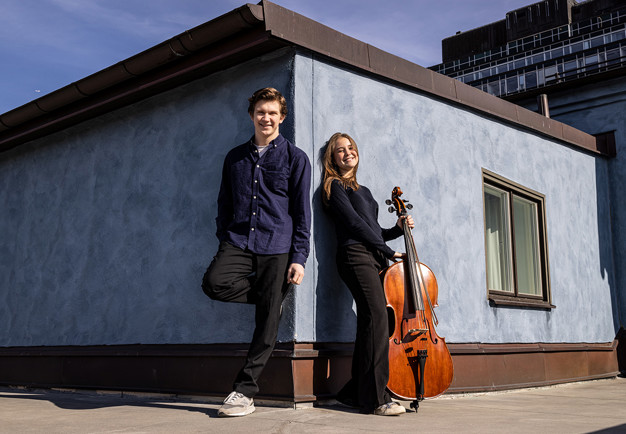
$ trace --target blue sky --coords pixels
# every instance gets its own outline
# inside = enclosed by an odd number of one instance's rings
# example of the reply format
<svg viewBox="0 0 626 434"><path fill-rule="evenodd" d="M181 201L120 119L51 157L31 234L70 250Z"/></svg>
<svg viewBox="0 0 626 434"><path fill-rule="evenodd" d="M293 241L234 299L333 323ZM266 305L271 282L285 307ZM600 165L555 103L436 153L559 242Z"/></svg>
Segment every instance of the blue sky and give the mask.
<svg viewBox="0 0 626 434"><path fill-rule="evenodd" d="M138 53L186 30L201 24L245 4L245 0L2 0L2 11L0 18L0 113L4 113ZM441 62L441 40L460 31L466 31L504 18L506 12L534 3L527 0L274 0L278 4L358 39L423 66L430 66Z"/></svg>

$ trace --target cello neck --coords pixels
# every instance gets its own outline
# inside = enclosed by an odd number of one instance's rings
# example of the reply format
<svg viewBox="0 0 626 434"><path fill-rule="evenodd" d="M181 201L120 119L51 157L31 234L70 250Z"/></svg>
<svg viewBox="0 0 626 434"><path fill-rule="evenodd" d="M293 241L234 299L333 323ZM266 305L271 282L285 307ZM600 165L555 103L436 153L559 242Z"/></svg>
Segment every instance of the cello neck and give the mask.
<svg viewBox="0 0 626 434"><path fill-rule="evenodd" d="M403 220L403 226L405 246L407 258L406 265L408 272L408 282L410 286L410 291L412 295L412 306L415 311L424 311L424 304L421 289L423 285L423 280L417 266L419 262L411 230L405 217ZM406 216L407 212L403 212L402 215Z"/></svg>

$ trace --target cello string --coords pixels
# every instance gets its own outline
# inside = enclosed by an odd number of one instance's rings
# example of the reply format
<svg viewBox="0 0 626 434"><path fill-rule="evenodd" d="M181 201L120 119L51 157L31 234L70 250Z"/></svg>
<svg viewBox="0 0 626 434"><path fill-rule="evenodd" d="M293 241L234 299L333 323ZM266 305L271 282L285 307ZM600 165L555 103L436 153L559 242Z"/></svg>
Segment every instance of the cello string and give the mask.
<svg viewBox="0 0 626 434"><path fill-rule="evenodd" d="M416 314L419 330L428 330L428 325L426 320L422 293L423 283L423 278L420 282L416 269L418 262L417 254L410 228L405 218L403 221L403 227L405 235L405 242L407 253L407 257L409 268L409 272L411 279L412 292L417 302L416 310ZM406 216L406 211L402 214Z"/></svg>
<svg viewBox="0 0 626 434"><path fill-rule="evenodd" d="M405 239L405 243L409 273L411 288L414 300L414 307L416 311L421 311L424 309L423 302L419 289L416 271L414 266L415 262L415 251L410 232L406 219L403 222L403 227Z"/></svg>
<svg viewBox="0 0 626 434"><path fill-rule="evenodd" d="M420 289L423 288L428 304L430 310L432 314L433 318L434 325L438 325L438 318L434 309L428 292L425 284L423 274L421 268L421 263L419 262L419 258L417 252L412 236L411 235L412 248L414 252L416 264L417 264L417 274L419 275L419 279Z"/></svg>

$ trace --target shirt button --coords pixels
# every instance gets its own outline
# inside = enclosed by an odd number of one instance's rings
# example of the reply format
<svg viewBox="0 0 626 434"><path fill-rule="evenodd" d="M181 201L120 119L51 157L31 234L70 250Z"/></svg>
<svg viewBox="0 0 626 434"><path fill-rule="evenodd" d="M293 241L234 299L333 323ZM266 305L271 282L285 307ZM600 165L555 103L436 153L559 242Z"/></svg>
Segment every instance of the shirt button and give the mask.
<svg viewBox="0 0 626 434"><path fill-rule="evenodd" d="M254 179L254 183L257 183L259 181L255 180Z"/></svg>
<svg viewBox="0 0 626 434"><path fill-rule="evenodd" d="M259 168L261 166L257 164L256 167Z"/></svg>
<svg viewBox="0 0 626 434"><path fill-rule="evenodd" d="M254 215L256 215L256 212L251 213Z"/></svg>
<svg viewBox="0 0 626 434"><path fill-rule="evenodd" d="M252 229L251 227L251 231L254 231L255 230L254 226Z"/></svg>
<svg viewBox="0 0 626 434"><path fill-rule="evenodd" d="M257 198L256 194L254 197L253 195L253 199L256 199Z"/></svg>

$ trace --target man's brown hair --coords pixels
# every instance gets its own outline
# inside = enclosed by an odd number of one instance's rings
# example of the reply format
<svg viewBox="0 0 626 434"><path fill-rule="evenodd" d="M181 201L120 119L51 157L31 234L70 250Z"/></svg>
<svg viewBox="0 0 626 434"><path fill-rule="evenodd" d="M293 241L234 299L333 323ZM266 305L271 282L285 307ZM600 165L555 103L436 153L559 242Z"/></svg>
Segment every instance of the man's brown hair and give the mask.
<svg viewBox="0 0 626 434"><path fill-rule="evenodd" d="M280 108L280 112L282 116L286 116L288 111L287 106L286 100L280 92L274 88L268 87L257 90L248 100L249 102L248 112L252 117L256 104L260 101L278 101Z"/></svg>

